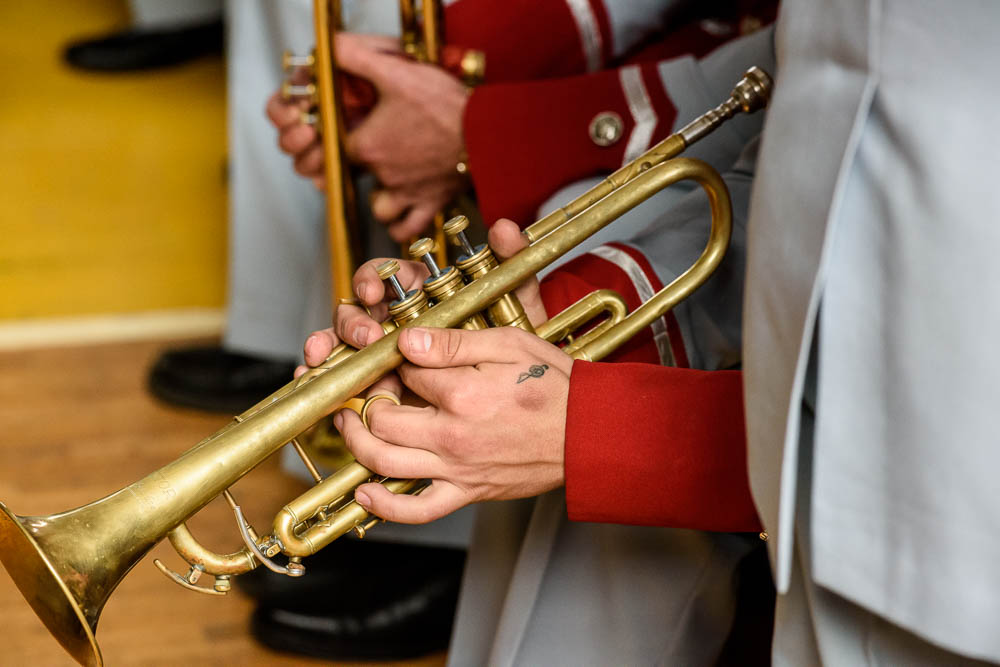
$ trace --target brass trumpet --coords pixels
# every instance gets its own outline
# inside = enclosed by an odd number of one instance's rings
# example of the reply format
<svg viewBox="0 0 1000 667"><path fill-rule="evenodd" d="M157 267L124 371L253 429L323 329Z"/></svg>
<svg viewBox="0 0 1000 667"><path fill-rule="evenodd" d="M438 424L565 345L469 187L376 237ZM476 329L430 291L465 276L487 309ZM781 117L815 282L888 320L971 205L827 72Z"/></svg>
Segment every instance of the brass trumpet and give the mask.
<svg viewBox="0 0 1000 667"><path fill-rule="evenodd" d="M418 491L421 481L382 478L354 462L323 480L305 456L318 484L280 510L268 535L259 536L248 523L228 488L289 441L304 456L295 438L309 426L361 392L404 361L396 345L401 326L478 328L487 319L495 326L515 325L532 330L512 290L569 250L664 187L681 180L692 179L706 191L712 215L710 238L699 259L674 281L629 315L620 296L606 290L597 291L537 328L536 335L555 343L604 312L606 319L563 349L576 358L600 360L685 298L709 277L725 255L731 231L731 210L727 188L717 172L702 161L674 156L739 112L752 113L767 104L772 82L765 72L752 67L735 87L729 99L666 139L567 206L533 224L524 232L531 245L500 265L486 245L472 247L464 235L465 222L460 217L446 224L446 232L464 249L456 268L435 265L424 289L406 291L395 281L391 263L382 272L400 298L389 307L394 320L383 325L388 335L359 351L341 344L322 365L290 383L164 467L112 495L80 508L49 516L16 516L0 503L0 559L27 601L63 647L82 665L103 665L95 633L102 607L125 574L165 535L190 567L186 575L175 574L157 561L158 567L184 587L219 595L229 590L230 577L262 566L295 577L306 572L302 560L350 530L361 536L379 520L353 501L353 490L362 483L377 479L396 493ZM220 493L232 507L245 546L230 555L217 554L200 545L183 523ZM213 588L197 587L196 582L206 574L215 578ZM281 553L288 561L282 564L273 559Z"/></svg>

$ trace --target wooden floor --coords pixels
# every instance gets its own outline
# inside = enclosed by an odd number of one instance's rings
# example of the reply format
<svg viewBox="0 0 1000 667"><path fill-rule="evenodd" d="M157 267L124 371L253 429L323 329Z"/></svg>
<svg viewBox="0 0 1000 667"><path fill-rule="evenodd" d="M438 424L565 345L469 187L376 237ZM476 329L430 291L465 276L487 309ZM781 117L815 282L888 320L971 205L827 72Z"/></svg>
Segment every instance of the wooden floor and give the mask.
<svg viewBox="0 0 1000 667"><path fill-rule="evenodd" d="M0 499L18 515L47 514L79 506L121 488L166 463L226 422L226 418L170 408L158 404L144 392L145 371L166 344L145 342L126 344L0 353ZM168 581L151 564L155 556L179 569L182 561L163 543L133 569L107 604L97 635L108 666L203 665L311 665L324 663L274 654L256 645L246 630L252 603L235 592L224 598L204 596L189 592ZM0 641L3 647L0 665L73 665L40 623L5 574L0 574ZM273 458L236 486L237 495L255 525L267 525L276 510L304 487L280 473ZM191 523L192 529L209 547L230 551L239 545L232 515L222 503L211 505ZM444 656L436 655L412 664L428 667L443 664Z"/></svg>
<svg viewBox="0 0 1000 667"><path fill-rule="evenodd" d="M226 249L226 190L225 69L221 58L214 57L160 71L129 74L98 74L75 71L62 62L62 50L69 41L129 25L125 0L45 0L41 2L0 1L0 227L0 323L7 320L199 307L218 308L224 300Z"/></svg>

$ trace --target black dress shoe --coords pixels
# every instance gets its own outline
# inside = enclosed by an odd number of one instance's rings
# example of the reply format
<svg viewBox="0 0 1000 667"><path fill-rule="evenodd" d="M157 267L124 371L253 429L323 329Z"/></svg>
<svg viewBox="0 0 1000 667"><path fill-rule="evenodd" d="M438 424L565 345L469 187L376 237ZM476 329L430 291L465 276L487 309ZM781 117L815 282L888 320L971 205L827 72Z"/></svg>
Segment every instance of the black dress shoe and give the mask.
<svg viewBox="0 0 1000 667"><path fill-rule="evenodd" d="M148 386L153 395L170 404L238 415L291 380L295 364L288 361L278 361L231 352L219 346L184 348L166 351L155 363L149 373Z"/></svg>
<svg viewBox="0 0 1000 667"><path fill-rule="evenodd" d="M295 579L272 573L263 568L237 578L237 588L257 599L258 605L251 619L251 632L259 642L275 650L334 660L396 660L409 659L446 649L449 642L466 552L456 549L343 539L304 560L306 575Z"/></svg>
<svg viewBox="0 0 1000 667"><path fill-rule="evenodd" d="M163 30L155 30L134 28L71 44L66 49L64 55L69 65L86 70L112 72L122 72L152 69L176 65L205 55L222 53L223 27L221 20L207 24L192 25Z"/></svg>

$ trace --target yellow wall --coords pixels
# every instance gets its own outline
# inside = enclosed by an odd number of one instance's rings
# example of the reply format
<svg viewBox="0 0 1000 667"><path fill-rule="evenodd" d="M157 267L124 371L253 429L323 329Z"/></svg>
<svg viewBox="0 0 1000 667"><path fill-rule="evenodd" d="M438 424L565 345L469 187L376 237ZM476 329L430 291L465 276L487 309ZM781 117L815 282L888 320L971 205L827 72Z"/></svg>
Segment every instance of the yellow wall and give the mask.
<svg viewBox="0 0 1000 667"><path fill-rule="evenodd" d="M225 73L222 61L216 57L153 73L101 75L73 71L60 61L65 42L129 24L124 3L107 0L44 0L29 2L0 2L0 320L223 305L225 272Z"/></svg>

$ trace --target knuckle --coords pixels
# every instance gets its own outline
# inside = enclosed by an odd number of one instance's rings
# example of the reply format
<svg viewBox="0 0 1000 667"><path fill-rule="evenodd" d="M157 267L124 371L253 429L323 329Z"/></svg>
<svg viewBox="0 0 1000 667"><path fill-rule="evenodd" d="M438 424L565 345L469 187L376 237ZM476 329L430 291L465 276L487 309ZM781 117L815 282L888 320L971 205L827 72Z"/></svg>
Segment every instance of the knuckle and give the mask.
<svg viewBox="0 0 1000 667"><path fill-rule="evenodd" d="M431 507L421 506L418 510L415 517L419 523L428 523L437 518L436 514Z"/></svg>
<svg viewBox="0 0 1000 667"><path fill-rule="evenodd" d="M344 308L339 308L336 317L334 324L334 327L337 337L342 340L346 340L346 334L349 328L350 315L346 312Z"/></svg>
<svg viewBox="0 0 1000 667"><path fill-rule="evenodd" d="M378 452L372 457L370 468L381 475L389 476L393 476L394 470L394 462L391 456L386 452Z"/></svg>
<svg viewBox="0 0 1000 667"><path fill-rule="evenodd" d="M383 408L380 407L376 409L375 406L385 401L375 401L368 413L368 425L370 433L374 436L383 440L387 440L388 430L386 416Z"/></svg>
<svg viewBox="0 0 1000 667"><path fill-rule="evenodd" d="M393 505L388 502L384 502L380 499L376 500L373 496L372 501L371 513L384 520L391 522L402 522L403 518Z"/></svg>
<svg viewBox="0 0 1000 667"><path fill-rule="evenodd" d="M301 174L308 175L311 170L314 163L314 154L311 152L303 152L295 156L294 161L294 168Z"/></svg>
<svg viewBox="0 0 1000 667"><path fill-rule="evenodd" d="M446 459L453 460L455 456L460 450L460 446L464 439L464 431L459 423L450 423L441 426L438 435L438 448L440 452Z"/></svg>
<svg viewBox="0 0 1000 667"><path fill-rule="evenodd" d="M374 163L378 161L381 153L379 143L376 137L372 134L367 132L359 131L354 136L350 143L351 151L356 159L365 163Z"/></svg>
<svg viewBox="0 0 1000 667"><path fill-rule="evenodd" d="M448 361L454 361L459 355L462 348L462 337L457 330L449 329L443 329L442 343L443 353L445 357Z"/></svg>
<svg viewBox="0 0 1000 667"><path fill-rule="evenodd" d="M465 384L455 386L443 396L443 406L448 412L455 413L464 412L468 406L473 405L477 402L477 396L475 391ZM454 428L455 424L449 424L449 428Z"/></svg>
<svg viewBox="0 0 1000 667"><path fill-rule="evenodd" d="M375 171L380 183L385 187L391 189L399 188L403 186L407 183L403 173L398 169L384 165L377 168Z"/></svg>
<svg viewBox="0 0 1000 667"><path fill-rule="evenodd" d="M346 448L356 459L361 460L360 454L363 454L357 446L356 432L354 431L353 424L345 420L341 433Z"/></svg>

